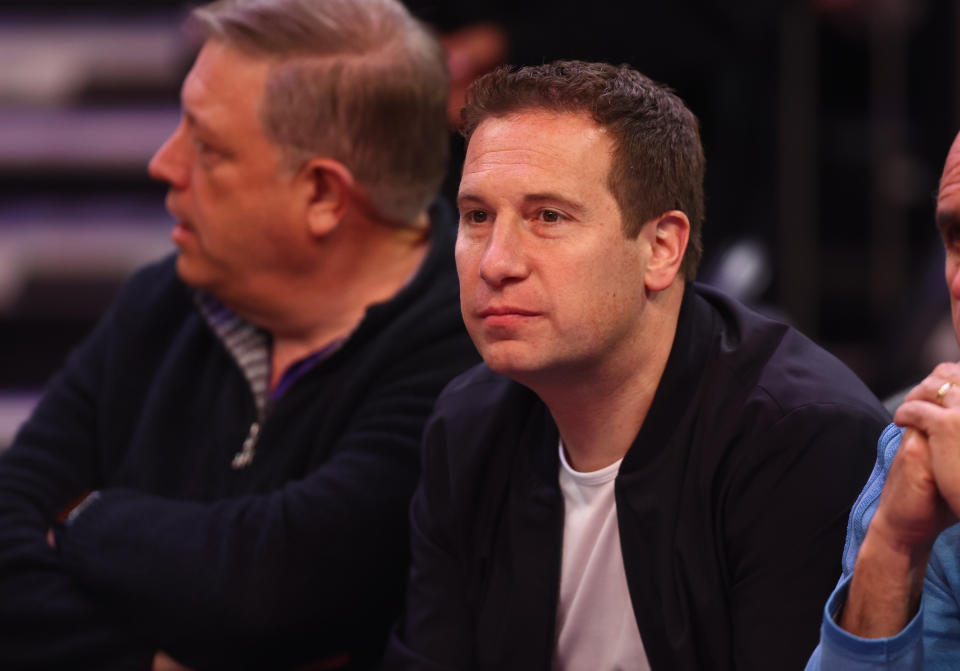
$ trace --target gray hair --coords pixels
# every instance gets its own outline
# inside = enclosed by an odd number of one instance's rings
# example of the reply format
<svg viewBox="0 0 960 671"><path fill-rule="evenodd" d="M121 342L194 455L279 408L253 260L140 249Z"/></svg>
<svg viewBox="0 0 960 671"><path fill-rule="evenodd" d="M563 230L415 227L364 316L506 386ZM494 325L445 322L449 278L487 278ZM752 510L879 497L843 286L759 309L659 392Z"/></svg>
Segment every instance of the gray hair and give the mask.
<svg viewBox="0 0 960 671"><path fill-rule="evenodd" d="M267 136L281 148L292 170L318 154L335 159L349 168L375 210L385 219L408 223L424 210L436 195L447 167L449 140L446 111L449 80L443 50L433 35L396 0L220 0L192 11L191 26L207 38L215 39L242 51L275 59L259 111Z"/></svg>

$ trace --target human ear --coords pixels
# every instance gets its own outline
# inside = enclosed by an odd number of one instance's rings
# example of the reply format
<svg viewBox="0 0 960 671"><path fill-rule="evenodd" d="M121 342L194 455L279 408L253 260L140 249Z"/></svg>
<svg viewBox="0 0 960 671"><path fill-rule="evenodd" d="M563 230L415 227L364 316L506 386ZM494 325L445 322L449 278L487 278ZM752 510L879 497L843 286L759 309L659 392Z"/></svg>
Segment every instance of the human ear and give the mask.
<svg viewBox="0 0 960 671"><path fill-rule="evenodd" d="M671 210L648 222L643 229L650 246L650 256L644 276L646 287L652 291L660 291L668 288L677 277L689 239L690 231L690 223L686 214L678 210Z"/></svg>
<svg viewBox="0 0 960 671"><path fill-rule="evenodd" d="M337 227L349 208L355 185L355 181L349 169L341 163L332 159L316 158L308 161L302 170L301 176L306 194L306 215L308 228L312 236L321 237L328 235Z"/></svg>

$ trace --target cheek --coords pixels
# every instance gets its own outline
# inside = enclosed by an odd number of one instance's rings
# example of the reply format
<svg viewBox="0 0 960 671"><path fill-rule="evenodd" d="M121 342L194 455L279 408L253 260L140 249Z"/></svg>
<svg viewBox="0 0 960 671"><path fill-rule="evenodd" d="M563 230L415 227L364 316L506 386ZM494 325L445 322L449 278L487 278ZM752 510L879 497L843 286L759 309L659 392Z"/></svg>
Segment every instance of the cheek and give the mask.
<svg viewBox="0 0 960 671"><path fill-rule="evenodd" d="M960 261L955 253L948 251L945 263L945 279L947 287L952 299L960 290L960 277L957 276L960 271Z"/></svg>
<svg viewBox="0 0 960 671"><path fill-rule="evenodd" d="M458 238L455 247L455 262L461 288L461 290L467 286L471 285L477 275L477 253L474 245L469 244Z"/></svg>
<svg viewBox="0 0 960 671"><path fill-rule="evenodd" d="M634 301L643 288L643 260L622 245L605 248L576 264L580 282L584 288L588 286L591 294L590 299L598 304L603 303L608 307Z"/></svg>
<svg viewBox="0 0 960 671"><path fill-rule="evenodd" d="M224 189L217 179L211 176L207 171L198 168L193 171L191 182L191 196L199 215L204 218L216 218L231 207L232 203L222 195Z"/></svg>

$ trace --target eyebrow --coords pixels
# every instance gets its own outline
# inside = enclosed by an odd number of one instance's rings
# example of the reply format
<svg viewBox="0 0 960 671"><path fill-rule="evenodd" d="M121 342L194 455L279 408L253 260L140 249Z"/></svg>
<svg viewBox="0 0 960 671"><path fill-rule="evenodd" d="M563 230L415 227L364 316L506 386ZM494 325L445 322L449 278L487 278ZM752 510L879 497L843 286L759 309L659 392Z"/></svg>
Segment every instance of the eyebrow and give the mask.
<svg viewBox="0 0 960 671"><path fill-rule="evenodd" d="M578 201L565 197L553 192L545 192L525 195L523 199L525 204L548 204L555 203L573 215L580 216L586 211L586 207Z"/></svg>
<svg viewBox="0 0 960 671"><path fill-rule="evenodd" d="M218 138L219 136L210 126L197 117L191 112L188 109L184 108L183 113L189 124L201 132L214 138Z"/></svg>
<svg viewBox="0 0 960 671"><path fill-rule="evenodd" d="M456 200L458 204L463 201L471 201L480 203L484 200L478 196L468 193L458 193Z"/></svg>
<svg viewBox="0 0 960 671"><path fill-rule="evenodd" d="M550 204L556 204L557 206L566 210L575 216L580 216L586 211L586 207L579 202L552 192L544 192L540 193L527 194L523 198L523 205ZM468 192L464 192L457 195L457 204L472 202L482 204L486 202L484 198Z"/></svg>

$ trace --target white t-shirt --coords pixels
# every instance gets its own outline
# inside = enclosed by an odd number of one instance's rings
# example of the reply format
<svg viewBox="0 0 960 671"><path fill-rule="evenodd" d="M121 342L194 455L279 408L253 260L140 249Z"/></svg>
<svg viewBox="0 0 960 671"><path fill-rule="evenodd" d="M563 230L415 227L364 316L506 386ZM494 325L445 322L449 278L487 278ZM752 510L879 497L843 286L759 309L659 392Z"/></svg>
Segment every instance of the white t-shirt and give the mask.
<svg viewBox="0 0 960 671"><path fill-rule="evenodd" d="M561 441L559 480L565 503L561 580L556 626L557 636L553 665L554 671L650 671L636 621L627 585L620 544L614 493L614 481L622 460L597 471L582 473L573 470L567 462Z"/></svg>

